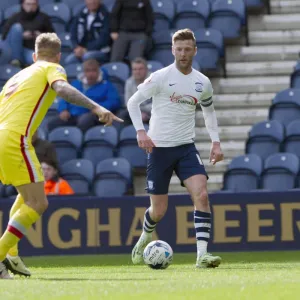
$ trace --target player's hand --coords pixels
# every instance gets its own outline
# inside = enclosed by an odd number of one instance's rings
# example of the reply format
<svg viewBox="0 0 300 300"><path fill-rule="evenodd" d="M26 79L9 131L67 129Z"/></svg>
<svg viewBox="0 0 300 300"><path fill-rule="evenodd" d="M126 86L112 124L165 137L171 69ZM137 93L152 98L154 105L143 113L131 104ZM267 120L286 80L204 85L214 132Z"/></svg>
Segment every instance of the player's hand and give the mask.
<svg viewBox="0 0 300 300"><path fill-rule="evenodd" d="M28 30L23 32L23 37L25 40L28 39L32 39L33 37L33 33L30 31Z"/></svg>
<svg viewBox="0 0 300 300"><path fill-rule="evenodd" d="M100 122L106 124L103 126L111 126L114 120L115 121L120 122L124 122L124 121L116 116L111 112L103 107L100 107L100 106L96 108L92 111L99 117L99 120Z"/></svg>
<svg viewBox="0 0 300 300"><path fill-rule="evenodd" d="M111 35L112 40L114 40L114 41L118 39L119 35L117 32L112 32Z"/></svg>
<svg viewBox="0 0 300 300"><path fill-rule="evenodd" d="M217 162L223 161L224 157L223 153L221 149L220 142L213 142L211 147L210 156L210 162L212 162L214 166Z"/></svg>
<svg viewBox="0 0 300 300"><path fill-rule="evenodd" d="M152 153L153 149L155 146L153 142L149 136L147 134L145 130L138 130L137 135L137 139L139 147L145 150L146 150L147 153Z"/></svg>
<svg viewBox="0 0 300 300"><path fill-rule="evenodd" d="M69 112L70 111L65 110L61 112L59 116L60 116L60 119L64 121L68 121L69 120L71 116Z"/></svg>

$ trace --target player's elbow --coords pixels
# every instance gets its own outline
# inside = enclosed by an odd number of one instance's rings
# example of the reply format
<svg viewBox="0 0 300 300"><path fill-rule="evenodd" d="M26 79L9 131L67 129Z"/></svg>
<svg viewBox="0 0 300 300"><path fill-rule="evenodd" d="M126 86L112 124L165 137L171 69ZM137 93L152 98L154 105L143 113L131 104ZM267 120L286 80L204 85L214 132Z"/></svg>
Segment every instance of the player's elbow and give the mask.
<svg viewBox="0 0 300 300"><path fill-rule="evenodd" d="M67 83L64 81L60 80L58 81L57 81L52 84L52 88L56 93L59 97L64 98L64 94L65 88Z"/></svg>

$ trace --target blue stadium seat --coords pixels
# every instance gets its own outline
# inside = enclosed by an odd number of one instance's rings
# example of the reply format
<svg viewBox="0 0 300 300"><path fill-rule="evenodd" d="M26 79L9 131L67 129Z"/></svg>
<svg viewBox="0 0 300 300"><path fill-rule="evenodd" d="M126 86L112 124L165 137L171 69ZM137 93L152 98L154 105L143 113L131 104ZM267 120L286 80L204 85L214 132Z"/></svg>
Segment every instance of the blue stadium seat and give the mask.
<svg viewBox="0 0 300 300"><path fill-rule="evenodd" d="M38 136L40 139L47 140L47 132L41 127L40 126L37 130L38 132Z"/></svg>
<svg viewBox="0 0 300 300"><path fill-rule="evenodd" d="M173 23L173 27L177 29L181 29L188 28L192 30L196 30L200 28L205 28L206 21L208 18L210 11L210 4L208 0L185 0L177 2L176 13L175 18Z"/></svg>
<svg viewBox="0 0 300 300"><path fill-rule="evenodd" d="M94 195L101 197L113 197L122 196L127 193L128 189L132 187L132 182L131 165L126 159L122 158L112 158L110 159L104 160L98 163L96 169L96 175L95 180L93 185L94 189Z"/></svg>
<svg viewBox="0 0 300 300"><path fill-rule="evenodd" d="M111 12L115 3L115 0L104 0L103 3L106 7L109 13L110 12Z"/></svg>
<svg viewBox="0 0 300 300"><path fill-rule="evenodd" d="M300 159L300 120L296 120L289 123L289 124L286 129L286 137L283 143L283 151L286 152L293 153L299 157Z"/></svg>
<svg viewBox="0 0 300 300"><path fill-rule="evenodd" d="M5 194L5 187L0 181L0 199L6 197Z"/></svg>
<svg viewBox="0 0 300 300"><path fill-rule="evenodd" d="M168 30L170 27L175 14L175 6L173 1L171 0L151 0L151 2L154 14L154 31L158 32L159 31L164 30Z"/></svg>
<svg viewBox="0 0 300 300"><path fill-rule="evenodd" d="M262 188L274 191L282 191L291 189L296 187L296 176L299 171L299 158L295 154L289 153L277 153L270 156L266 159L261 181L262 183Z"/></svg>
<svg viewBox="0 0 300 300"><path fill-rule="evenodd" d="M145 151L138 146L137 142L136 131L133 125L129 125L122 129L120 135L119 147L119 151L118 156L127 159L133 168L146 168L147 164L147 156ZM145 125L146 132L148 130L148 126Z"/></svg>
<svg viewBox="0 0 300 300"><path fill-rule="evenodd" d="M73 52L73 47L71 39L71 36L69 32L59 32L58 35L61 40L61 54L62 52L61 62L64 62L66 57Z"/></svg>
<svg viewBox="0 0 300 300"><path fill-rule="evenodd" d="M153 60L161 62L164 66L168 66L174 62L174 57L171 52L172 42L172 37L174 33L174 31L165 30L163 31L157 32L152 35L153 41L153 45L154 45L153 49L151 53L151 60Z"/></svg>
<svg viewBox="0 0 300 300"><path fill-rule="evenodd" d="M247 8L263 8L264 4L264 0L244 0Z"/></svg>
<svg viewBox="0 0 300 300"><path fill-rule="evenodd" d="M295 120L300 119L300 89L286 89L276 94L275 98L273 99L272 104L269 111L269 119L277 120L286 126L291 122Z"/></svg>
<svg viewBox="0 0 300 300"><path fill-rule="evenodd" d="M296 65L292 74L291 75L291 80L290 87L293 88L300 88L300 61L298 61Z"/></svg>
<svg viewBox="0 0 300 300"><path fill-rule="evenodd" d="M5 188L4 194L5 192L5 197L9 197L17 195L18 193L15 187L11 185L6 185Z"/></svg>
<svg viewBox="0 0 300 300"><path fill-rule="evenodd" d="M233 159L229 165L227 170L224 175L224 181L223 190L231 190L235 192L248 192L252 190L258 189L259 185L259 176L261 175L263 166L261 158L255 154L249 154L247 155L239 156Z"/></svg>
<svg viewBox="0 0 300 300"><path fill-rule="evenodd" d="M68 161L61 166L61 175L64 179L68 181L75 193L76 194L88 194L90 190L90 187L93 181L94 177L94 167L91 161L84 159L76 159Z"/></svg>
<svg viewBox="0 0 300 300"><path fill-rule="evenodd" d="M15 67L9 64L5 64L0 66L0 84L2 84L4 85L8 79L9 79L14 75L20 71L22 70L18 67Z"/></svg>
<svg viewBox="0 0 300 300"><path fill-rule="evenodd" d="M85 3L80 2L78 3L74 6L72 8L72 16L73 18L78 16L81 11L86 7Z"/></svg>
<svg viewBox="0 0 300 300"><path fill-rule="evenodd" d="M90 160L95 166L99 162L106 159L114 157L114 150L118 143L118 133L116 128L112 126L111 127L97 126L90 129L85 133L84 137L83 150L82 157Z"/></svg>
<svg viewBox="0 0 300 300"><path fill-rule="evenodd" d="M197 46L197 53L195 59L200 65L202 69L218 69L218 65L220 60L224 55L224 44L223 37L220 31L213 29L200 29L195 31L195 35Z"/></svg>
<svg viewBox="0 0 300 300"><path fill-rule="evenodd" d="M8 19L15 14L21 11L21 5L19 4L14 4L9 6L5 9L4 10L3 20L7 20Z"/></svg>
<svg viewBox="0 0 300 300"><path fill-rule="evenodd" d="M79 74L83 72L83 69L82 64L74 63L76 64L70 64L65 67L66 72L68 77L68 81L71 82L77 79Z"/></svg>
<svg viewBox="0 0 300 300"><path fill-rule="evenodd" d="M216 29L222 32L224 38L236 38L240 37L240 33L243 25L245 23L246 15L246 11L245 4L243 0L219 0L212 3L211 13L210 14L208 23L208 27Z"/></svg>
<svg viewBox="0 0 300 300"><path fill-rule="evenodd" d="M157 61L149 60L147 63L148 70L153 73L153 72L157 72L156 71L161 69L165 67L164 66L161 62Z"/></svg>
<svg viewBox="0 0 300 300"><path fill-rule="evenodd" d="M11 60L11 49L7 43L2 41L0 41L0 65L8 64Z"/></svg>
<svg viewBox="0 0 300 300"><path fill-rule="evenodd" d="M83 135L80 129L76 127L68 126L64 127L60 127L56 128L50 132L48 138L50 142L52 142L55 146L59 162L61 164L73 159L77 159L79 150L81 148Z"/></svg>
<svg viewBox="0 0 300 300"><path fill-rule="evenodd" d="M246 153L256 154L264 160L270 155L274 153L280 152L280 146L284 138L284 128L282 124L275 120L270 121L263 121L254 125L250 131L246 146Z"/></svg>
<svg viewBox="0 0 300 300"><path fill-rule="evenodd" d="M71 11L69 7L64 3L51 3L41 6L41 11L45 13L51 18L52 24L56 32L64 32L66 29L67 25L71 19Z"/></svg>
<svg viewBox="0 0 300 300"><path fill-rule="evenodd" d="M20 4L20 0L10 0L8 1L0 1L0 10L4 11L8 8L15 5L19 5Z"/></svg>

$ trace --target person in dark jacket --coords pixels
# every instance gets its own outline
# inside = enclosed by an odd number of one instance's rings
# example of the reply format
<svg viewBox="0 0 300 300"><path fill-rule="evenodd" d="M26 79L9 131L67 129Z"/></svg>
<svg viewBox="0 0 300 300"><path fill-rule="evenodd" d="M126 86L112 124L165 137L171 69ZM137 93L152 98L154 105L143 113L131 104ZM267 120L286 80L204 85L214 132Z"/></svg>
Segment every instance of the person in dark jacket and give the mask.
<svg viewBox="0 0 300 300"><path fill-rule="evenodd" d="M73 81L71 85L94 101L113 112L117 111L121 106L121 102L117 90L110 81L103 79L103 72L100 70L98 60L91 59L84 62L83 67L83 73L78 80ZM62 99L60 99L58 108L59 116L49 121L48 128L50 131L59 126L77 126L84 132L90 128L99 124L99 120L97 116L92 113L87 109L69 103Z"/></svg>
<svg viewBox="0 0 300 300"><path fill-rule="evenodd" d="M109 60L109 55L110 49L109 45L110 41L109 20L109 14L105 6L101 2L100 0L85 0L86 6L79 14L76 19L71 28L71 38L74 49L73 53L68 56L65 60L65 64L78 63L93 58L101 62L105 62Z"/></svg>
<svg viewBox="0 0 300 300"><path fill-rule="evenodd" d="M150 0L116 0L111 16L111 37L114 41L111 56L111 61L122 61L128 51L128 57L130 61L134 60L137 57L143 57L147 45L148 39L152 34L154 18Z"/></svg>
<svg viewBox="0 0 300 300"><path fill-rule="evenodd" d="M8 42L12 50L12 64L16 66L20 66L21 64L28 65L33 64L32 55L34 51L35 40L37 36L41 33L54 32L53 26L52 26L50 18L39 10L38 0L21 0L21 12L15 14L7 20L4 26L2 31L3 39Z"/></svg>

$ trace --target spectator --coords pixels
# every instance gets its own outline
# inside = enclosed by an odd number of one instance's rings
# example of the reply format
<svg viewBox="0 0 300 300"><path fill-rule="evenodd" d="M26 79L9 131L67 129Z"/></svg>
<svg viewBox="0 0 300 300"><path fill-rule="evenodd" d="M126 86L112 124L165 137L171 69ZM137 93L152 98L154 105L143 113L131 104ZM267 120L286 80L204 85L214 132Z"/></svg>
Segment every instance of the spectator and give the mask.
<svg viewBox="0 0 300 300"><path fill-rule="evenodd" d="M150 76L150 72L148 71L147 62L144 58L137 58L131 62L131 68L132 76L126 80L125 87L125 102L127 106L128 101L133 95L137 90L138 85L144 82L146 78ZM152 101L150 98L140 105L142 115L142 119L144 123L148 123L151 115ZM124 120L124 125L128 125L132 123L128 113L127 109L122 111L117 115Z"/></svg>
<svg viewBox="0 0 300 300"><path fill-rule="evenodd" d="M3 28L2 33L3 37L9 44L12 50L12 64L16 66L29 65L33 62L32 57L34 50L34 46L36 37L41 33L54 32L51 22L50 18L39 10L38 0L21 0L21 12L15 14L7 20Z"/></svg>
<svg viewBox="0 0 300 300"><path fill-rule="evenodd" d="M121 61L125 58L127 51L129 60L131 61L137 57L143 57L147 46L148 38L152 33L154 18L150 0L130 0L126 1L122 0L117 0L113 8L111 16L111 37L114 42L112 48L111 61Z"/></svg>
<svg viewBox="0 0 300 300"><path fill-rule="evenodd" d="M48 162L42 162L41 164L43 172L45 179L44 187L46 196L47 195L70 195L75 193L66 180L63 179L58 176L58 168L56 164L50 161Z"/></svg>
<svg viewBox="0 0 300 300"><path fill-rule="evenodd" d="M113 112L115 112L120 108L121 102L117 90L110 81L103 79L103 73L100 68L97 60L91 59L84 62L83 67L83 73L79 78L79 80L72 81L72 86L74 87L94 101ZM84 132L94 126L99 124L98 117L85 108L71 104L62 99L61 99L58 106L59 116L49 121L48 125L48 129L51 130L59 126L77 126Z"/></svg>
<svg viewBox="0 0 300 300"><path fill-rule="evenodd" d="M34 135L32 137L32 145L34 146L37 157L40 162L40 163L44 161L51 161L55 164L58 165L58 161L56 151L54 145L49 142L38 137L38 131L36 131Z"/></svg>
<svg viewBox="0 0 300 300"><path fill-rule="evenodd" d="M77 63L93 58L101 62L105 62L109 60L109 53L110 49L109 45L110 39L109 32L109 14L105 6L101 4L101 0L85 0L86 6L78 15L71 29L71 37L74 49L74 53L69 55L65 60L65 64Z"/></svg>

